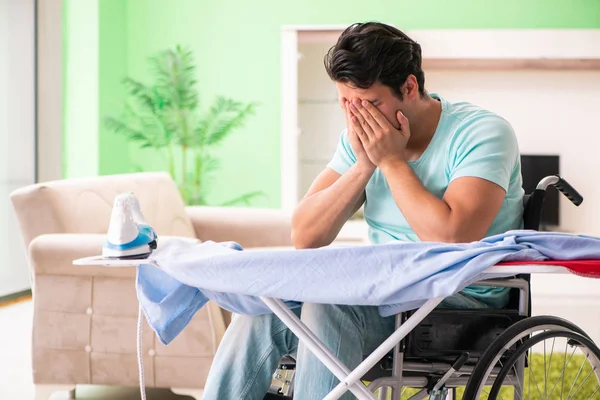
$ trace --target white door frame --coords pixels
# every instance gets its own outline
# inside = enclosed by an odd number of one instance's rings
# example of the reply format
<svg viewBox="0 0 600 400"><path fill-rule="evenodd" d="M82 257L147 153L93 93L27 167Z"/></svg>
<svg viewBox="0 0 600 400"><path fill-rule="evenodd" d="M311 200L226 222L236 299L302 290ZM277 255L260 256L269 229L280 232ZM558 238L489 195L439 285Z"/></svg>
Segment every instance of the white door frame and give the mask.
<svg viewBox="0 0 600 400"><path fill-rule="evenodd" d="M37 181L41 182L62 179L63 170L62 155L63 142L62 138L63 102L62 77L63 65L62 61L63 53L62 43L63 25L62 16L63 0L36 0L36 30L37 34L36 63L37 86L36 90L37 172Z"/></svg>
<svg viewBox="0 0 600 400"><path fill-rule="evenodd" d="M345 27L340 25L318 25L314 26L296 25L282 26L281 31L281 154L280 162L281 176L281 192L280 208L287 212L292 212L298 200L298 139L300 133L298 123L298 64L299 58L298 45L301 41L320 40L326 38L334 40Z"/></svg>

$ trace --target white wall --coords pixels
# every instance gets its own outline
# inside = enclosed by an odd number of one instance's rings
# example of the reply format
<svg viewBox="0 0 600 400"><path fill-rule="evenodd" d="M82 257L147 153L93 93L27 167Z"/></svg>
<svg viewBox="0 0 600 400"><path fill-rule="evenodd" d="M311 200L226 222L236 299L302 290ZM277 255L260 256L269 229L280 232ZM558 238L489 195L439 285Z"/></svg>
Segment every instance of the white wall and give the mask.
<svg viewBox="0 0 600 400"><path fill-rule="evenodd" d="M24 290L30 287L24 248L9 198L10 192L19 187L33 183L35 178L34 101L34 0L0 0L0 256L0 296Z"/></svg>
<svg viewBox="0 0 600 400"><path fill-rule="evenodd" d="M510 122L515 130L522 154L556 154L560 156L560 172L585 198L581 207L574 207L564 196L560 196L560 210L561 230L578 233L600 235L600 186L595 178L600 172L600 132L596 122L600 107L600 71L429 71L426 75L426 88L431 92L437 92L451 101L469 101L502 115Z"/></svg>

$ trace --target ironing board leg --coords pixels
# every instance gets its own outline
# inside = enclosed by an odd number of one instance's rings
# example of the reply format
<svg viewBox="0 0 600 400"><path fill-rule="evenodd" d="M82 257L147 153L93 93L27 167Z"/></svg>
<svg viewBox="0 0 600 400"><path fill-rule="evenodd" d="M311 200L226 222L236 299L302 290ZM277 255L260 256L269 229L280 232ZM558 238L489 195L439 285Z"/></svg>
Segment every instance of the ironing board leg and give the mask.
<svg viewBox="0 0 600 400"><path fill-rule="evenodd" d="M342 364L290 309L283 301L271 298L261 297L261 299L286 325L329 370L342 382L346 379L350 371L347 367ZM337 398L349 390L360 400L378 400L359 379L351 384L344 387L344 391L339 394Z"/></svg>
<svg viewBox="0 0 600 400"><path fill-rule="evenodd" d="M290 308L285 305L285 303L280 300L275 300L277 307L281 308L281 312L285 313L293 321L298 321L298 328L303 330L310 340L314 341L316 345L320 347L325 353L330 354L329 350L312 331L305 326L291 310ZM342 370L347 374L351 371L332 354L332 362L333 362Z"/></svg>
<svg viewBox="0 0 600 400"><path fill-rule="evenodd" d="M422 306L389 337L343 380L342 379L339 385L323 399L330 400L336 399L347 391L349 386L361 379L376 363L390 351L409 333L434 309L439 305L444 298L440 297L429 300Z"/></svg>

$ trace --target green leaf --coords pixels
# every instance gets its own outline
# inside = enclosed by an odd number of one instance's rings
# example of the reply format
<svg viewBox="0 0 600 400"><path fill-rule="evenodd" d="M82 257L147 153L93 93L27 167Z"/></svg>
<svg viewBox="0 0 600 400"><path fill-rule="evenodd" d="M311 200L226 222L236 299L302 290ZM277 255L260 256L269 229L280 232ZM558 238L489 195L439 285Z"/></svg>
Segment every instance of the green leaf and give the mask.
<svg viewBox="0 0 600 400"><path fill-rule="evenodd" d="M127 77L123 79L123 84L126 90L131 97L135 99L138 104L139 104L149 112L154 113L158 108L157 106L160 100L157 98L155 93L145 85L131 78Z"/></svg>
<svg viewBox="0 0 600 400"><path fill-rule="evenodd" d="M119 134L123 134L129 139L133 141L141 142L142 145L147 144L153 144L149 137L142 132L129 127L124 123L112 117L107 117L109 118L105 118L105 126L109 129Z"/></svg>
<svg viewBox="0 0 600 400"><path fill-rule="evenodd" d="M205 173L209 173L217 171L219 167L219 161L209 154L205 154L203 158L203 166L202 171Z"/></svg>
<svg viewBox="0 0 600 400"><path fill-rule="evenodd" d="M207 139L207 145L213 145L221 141L226 137L236 128L242 126L244 121L248 116L254 112L254 104L250 104L245 107L228 119L223 120L218 124L214 130Z"/></svg>
<svg viewBox="0 0 600 400"><path fill-rule="evenodd" d="M196 146L213 145L221 141L227 136L236 128L242 126L245 119L255 111L256 104L252 103L245 105L240 102L230 99L222 97L218 97L205 118L199 122L194 133L194 142Z"/></svg>
<svg viewBox="0 0 600 400"><path fill-rule="evenodd" d="M156 76L157 90L162 96L168 100L167 105L175 108L184 109L195 109L198 104L198 94L195 88L197 82L195 78L195 66L193 56L190 50L177 46L175 50L167 50L150 59L152 69Z"/></svg>

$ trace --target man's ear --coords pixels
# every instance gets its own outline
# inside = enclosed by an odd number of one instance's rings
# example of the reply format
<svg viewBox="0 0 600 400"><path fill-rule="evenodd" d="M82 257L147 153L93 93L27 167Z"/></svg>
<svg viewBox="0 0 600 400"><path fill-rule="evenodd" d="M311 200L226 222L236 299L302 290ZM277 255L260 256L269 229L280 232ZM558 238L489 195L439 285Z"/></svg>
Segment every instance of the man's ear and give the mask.
<svg viewBox="0 0 600 400"><path fill-rule="evenodd" d="M412 100L419 96L418 83L416 78L413 74L409 74L404 84L401 87L401 92L404 98L410 100Z"/></svg>

